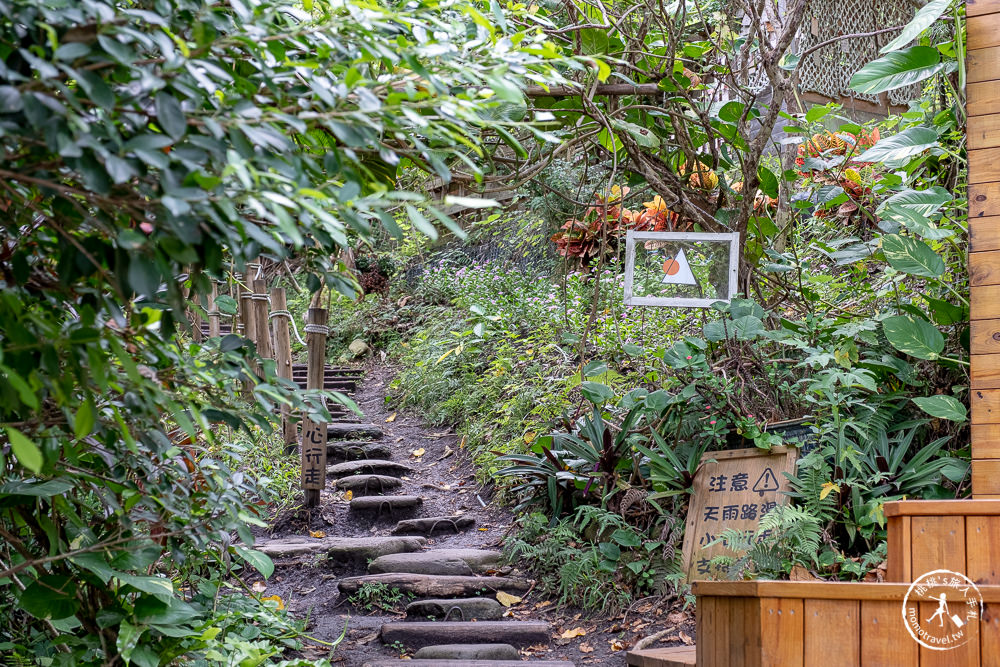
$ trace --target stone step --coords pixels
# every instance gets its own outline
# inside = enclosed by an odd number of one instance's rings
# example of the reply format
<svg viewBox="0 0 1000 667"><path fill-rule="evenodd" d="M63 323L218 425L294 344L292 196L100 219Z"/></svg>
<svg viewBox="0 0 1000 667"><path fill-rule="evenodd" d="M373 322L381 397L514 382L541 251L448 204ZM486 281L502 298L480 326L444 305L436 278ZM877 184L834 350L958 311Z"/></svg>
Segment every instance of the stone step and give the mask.
<svg viewBox="0 0 1000 667"><path fill-rule="evenodd" d="M424 660L412 660L392 659L376 660L365 661L361 667L522 667L527 664L533 667L574 667L574 663L567 661L540 660L512 661L504 660L500 661L482 660L440 660L436 659Z"/></svg>
<svg viewBox="0 0 1000 667"><path fill-rule="evenodd" d="M520 647L548 643L550 639L550 627L548 623L537 621L445 621L408 622L388 622L381 627L380 638L384 644L393 644L398 642L407 648L414 649L444 643L505 643Z"/></svg>
<svg viewBox="0 0 1000 667"><path fill-rule="evenodd" d="M407 605L406 610L407 618L418 620L437 619L470 621L475 620L500 620L503 616L505 609L501 604L492 598L482 597L477 598L441 599L427 599L414 601Z"/></svg>
<svg viewBox="0 0 1000 667"><path fill-rule="evenodd" d="M462 559L454 557L419 558L424 554L412 554L419 557L411 560L399 559L388 561L377 559L369 564L368 572L372 574L389 573L403 573L433 575L471 576L475 573L470 566Z"/></svg>
<svg viewBox="0 0 1000 667"><path fill-rule="evenodd" d="M423 501L419 496L405 495L396 495L392 496L367 496L351 499L350 504L350 511L361 513L373 513L380 517L384 515L390 516L394 513L412 510L422 505Z"/></svg>
<svg viewBox="0 0 1000 667"><path fill-rule="evenodd" d="M413 656L414 659L461 660L505 660L509 661L521 659L517 649L509 644L483 644L449 644L426 646L416 651Z"/></svg>
<svg viewBox="0 0 1000 667"><path fill-rule="evenodd" d="M458 548L454 549L435 549L421 552L402 554L393 554L377 559L369 565L369 571L373 573L386 572L407 572L424 574L422 563L434 563L444 559L459 559L463 561L475 572L481 572L498 567L501 554L496 551Z"/></svg>
<svg viewBox="0 0 1000 667"><path fill-rule="evenodd" d="M382 573L341 579L338 585L341 592L349 595L358 591L364 584L381 583L397 588L404 593L410 592L419 597L436 597L440 598L467 597L479 594L489 595L497 591L518 592L530 590L532 584L529 580L505 577L477 576L427 575L406 573Z"/></svg>
<svg viewBox="0 0 1000 667"><path fill-rule="evenodd" d="M389 490L394 489L402 485L402 481L395 477L380 475L353 475L338 479L334 482L335 486L338 490L345 491L350 490L355 496L364 495L377 495Z"/></svg>
<svg viewBox="0 0 1000 667"><path fill-rule="evenodd" d="M339 460L384 459L389 459L392 455L392 450L387 444L361 441L332 441L327 444L327 456L332 459Z"/></svg>
<svg viewBox="0 0 1000 667"><path fill-rule="evenodd" d="M398 476L412 472L412 468L408 465L383 459L364 459L336 464L327 467L327 475L338 479L357 474L372 474Z"/></svg>
<svg viewBox="0 0 1000 667"><path fill-rule="evenodd" d="M419 535L430 536L436 533L443 533L458 534L474 526L476 521L470 517L457 516L447 517L440 516L436 517L426 517L399 521L397 525L392 531L394 535Z"/></svg>
<svg viewBox="0 0 1000 667"><path fill-rule="evenodd" d="M383 432L380 426L371 424L339 423L336 422L328 424L328 437L334 439L349 439L353 438L374 439L379 439L383 437Z"/></svg>
<svg viewBox="0 0 1000 667"><path fill-rule="evenodd" d="M332 560L364 563L386 555L408 552L419 552L427 541L422 537L364 537L360 538L332 537L318 539L300 536L276 539L256 544L254 548L271 557L290 557L325 554Z"/></svg>

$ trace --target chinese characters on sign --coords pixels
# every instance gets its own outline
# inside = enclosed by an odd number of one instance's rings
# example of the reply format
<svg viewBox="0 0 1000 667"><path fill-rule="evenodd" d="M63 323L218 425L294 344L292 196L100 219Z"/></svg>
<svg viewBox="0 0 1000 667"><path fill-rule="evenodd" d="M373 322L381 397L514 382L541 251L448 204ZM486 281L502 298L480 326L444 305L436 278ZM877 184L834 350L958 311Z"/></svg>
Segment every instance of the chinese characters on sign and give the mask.
<svg viewBox="0 0 1000 667"><path fill-rule="evenodd" d="M326 481L326 463L327 425L323 423L317 423L304 418L302 431L301 462L301 486L305 489L323 489Z"/></svg>
<svg viewBox="0 0 1000 667"><path fill-rule="evenodd" d="M683 551L685 568L689 580L717 578L721 574L711 562L715 556L734 554L724 542L710 546L728 528L747 534L755 533L761 518L777 505L787 503L784 493L789 487L783 472L793 473L797 451L793 448L777 447L769 451L750 449L713 452L705 455L694 481L692 498L689 508Z"/></svg>

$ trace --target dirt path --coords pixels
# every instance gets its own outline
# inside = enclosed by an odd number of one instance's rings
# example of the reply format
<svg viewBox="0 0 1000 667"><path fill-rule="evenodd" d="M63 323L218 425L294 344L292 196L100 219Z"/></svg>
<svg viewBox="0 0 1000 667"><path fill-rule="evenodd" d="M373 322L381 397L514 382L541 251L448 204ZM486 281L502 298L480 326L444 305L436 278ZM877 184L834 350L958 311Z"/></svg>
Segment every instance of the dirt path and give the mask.
<svg viewBox="0 0 1000 667"><path fill-rule="evenodd" d="M428 659L399 664L460 664L442 661L450 653L421 647L442 644L470 644L457 655L527 660L526 664L625 665L625 649L635 638L659 629L673 613L646 605L625 619L591 619L578 610L557 607L533 594L530 573L496 561L514 518L508 508L497 506L490 495L476 485L473 467L452 431L425 427L418 416L387 410L385 398L391 371L381 365L370 367L354 398L365 414L361 422L381 427L381 437L354 439L346 449L331 437L333 449L364 461L347 462L361 474L380 473L380 478L361 477L333 470L319 508L279 517L268 534L259 536L259 547L272 556L278 569L266 585L265 595L279 595L292 613L309 618L308 633L320 641L334 641L347 628L347 635L332 658L343 665L392 665L402 656ZM307 647L305 657L320 658L329 652L318 642ZM435 519L398 535L406 520ZM496 601L512 601L498 592L522 598L507 608ZM491 655L483 644L510 644ZM337 487L352 486L350 495Z"/></svg>

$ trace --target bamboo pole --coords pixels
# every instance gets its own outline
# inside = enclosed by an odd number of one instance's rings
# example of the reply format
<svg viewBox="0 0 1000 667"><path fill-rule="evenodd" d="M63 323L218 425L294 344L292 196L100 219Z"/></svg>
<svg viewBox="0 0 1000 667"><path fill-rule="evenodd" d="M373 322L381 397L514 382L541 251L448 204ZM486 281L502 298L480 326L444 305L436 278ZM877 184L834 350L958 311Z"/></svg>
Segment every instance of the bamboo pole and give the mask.
<svg viewBox="0 0 1000 667"><path fill-rule="evenodd" d="M325 487L327 453L326 455L327 426L326 422L314 422L304 416L303 421L301 450L302 474L301 482L307 507L314 507L319 504L320 490ZM328 311L320 308L310 308L307 315L306 332L307 337L308 361L307 389L314 390L323 389L325 366L326 343L328 331L327 325Z"/></svg>
<svg viewBox="0 0 1000 667"><path fill-rule="evenodd" d="M287 308L286 292L284 288L272 288L270 293L271 297L271 317L274 333L274 356L276 363L278 376L292 382L292 361L289 328L290 315ZM291 411L289 406L283 405L281 409L282 432L284 437L286 454L293 454L296 448L297 432L296 424L291 420Z"/></svg>
<svg viewBox="0 0 1000 667"><path fill-rule="evenodd" d="M207 312L209 324L209 337L216 337L220 336L221 332L220 313L217 308L216 302L218 297L218 282L212 279L211 290L207 298Z"/></svg>

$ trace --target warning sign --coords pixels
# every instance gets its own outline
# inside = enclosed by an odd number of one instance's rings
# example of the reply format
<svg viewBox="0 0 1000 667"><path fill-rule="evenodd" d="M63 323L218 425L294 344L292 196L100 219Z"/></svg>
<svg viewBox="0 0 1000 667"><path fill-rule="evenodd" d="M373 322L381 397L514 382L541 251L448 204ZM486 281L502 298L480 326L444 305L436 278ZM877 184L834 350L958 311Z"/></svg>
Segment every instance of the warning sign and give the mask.
<svg viewBox="0 0 1000 667"><path fill-rule="evenodd" d="M789 489L788 481L783 472L794 473L797 454L796 448L776 447L771 450L749 449L714 452L705 454L694 480L693 493L689 507L683 550L684 566L690 580L720 578L721 574L711 562L716 555L735 554L724 542L708 548L726 529L734 529L748 535L755 533L763 516L777 505L787 503L788 497L783 493Z"/></svg>

